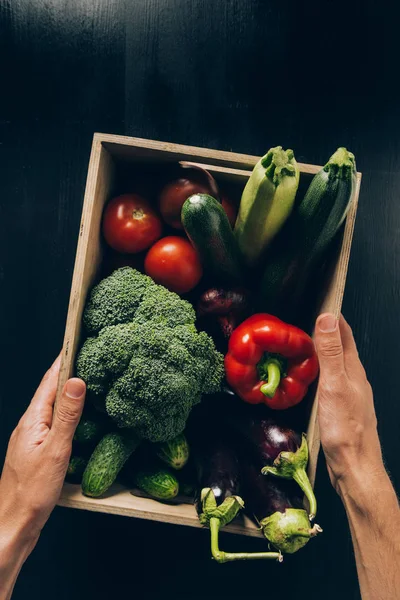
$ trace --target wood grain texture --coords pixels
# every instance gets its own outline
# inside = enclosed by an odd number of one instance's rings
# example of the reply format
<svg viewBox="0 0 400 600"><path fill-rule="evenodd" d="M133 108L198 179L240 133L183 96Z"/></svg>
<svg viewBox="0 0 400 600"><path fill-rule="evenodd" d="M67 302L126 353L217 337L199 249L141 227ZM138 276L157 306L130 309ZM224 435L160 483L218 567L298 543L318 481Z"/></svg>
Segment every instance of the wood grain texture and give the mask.
<svg viewBox="0 0 400 600"><path fill-rule="evenodd" d="M268 0L139 0L0 0L0 70L2 86L0 97L0 352L2 363L0 390L0 452L4 455L9 435L26 407L44 371L61 349L92 137L97 130L145 138L171 140L184 144L261 155L268 147L279 144L293 148L299 162L321 164L342 144L355 153L363 181L342 311L353 328L362 361L374 389L375 403L385 460L395 486L400 487L398 444L400 437L400 406L398 398L400 267L400 151L400 92L397 80L399 5L390 0L358 0L333 4L316 0L279 3ZM57 507L42 534L40 542L21 572L13 599L53 600L55 591L60 600L108 599L132 595L157 600L173 589L176 598L259 600L264 597L356 600L359 596L353 553L345 513L329 482L322 454L315 483L324 534L282 565L268 564L215 565L210 559L208 531ZM264 550L261 540L231 536L222 536L226 550Z"/></svg>

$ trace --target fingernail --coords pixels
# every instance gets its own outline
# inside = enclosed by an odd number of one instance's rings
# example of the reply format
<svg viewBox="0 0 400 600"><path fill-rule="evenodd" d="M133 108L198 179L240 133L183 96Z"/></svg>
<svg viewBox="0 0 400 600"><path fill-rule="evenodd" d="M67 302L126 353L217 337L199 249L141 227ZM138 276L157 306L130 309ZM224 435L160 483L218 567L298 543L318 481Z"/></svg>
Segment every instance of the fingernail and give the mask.
<svg viewBox="0 0 400 600"><path fill-rule="evenodd" d="M331 333L335 331L337 327L338 322L336 318L333 314L325 314L320 317L318 321L318 326L320 331L324 333Z"/></svg>
<svg viewBox="0 0 400 600"><path fill-rule="evenodd" d="M84 393L85 391L85 386L84 382L80 379L76 378L69 379L66 385L66 395L71 398L76 399L80 398Z"/></svg>

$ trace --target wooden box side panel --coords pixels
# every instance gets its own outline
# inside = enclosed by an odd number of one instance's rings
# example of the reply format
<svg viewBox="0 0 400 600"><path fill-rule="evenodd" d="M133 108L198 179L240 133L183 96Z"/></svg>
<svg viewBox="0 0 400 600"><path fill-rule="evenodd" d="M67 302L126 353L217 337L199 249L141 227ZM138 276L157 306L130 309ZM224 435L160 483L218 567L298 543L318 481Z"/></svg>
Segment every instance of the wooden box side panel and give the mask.
<svg viewBox="0 0 400 600"><path fill-rule="evenodd" d="M260 158L259 156L236 153L171 143L109 134L95 133L95 139L101 141L106 148L115 156L123 160L136 160L134 159L149 160L158 156L162 153L164 161L179 161L202 162L207 163L208 166L213 166L243 170L251 170ZM300 171L304 173L315 174L320 170L321 166L302 163L298 163Z"/></svg>
<svg viewBox="0 0 400 600"><path fill-rule="evenodd" d="M338 318L340 316L346 281L349 260L356 216L361 182L361 173L357 173L357 181L353 199L347 216L341 249L336 263L335 268L323 301L321 308L321 313L328 312L332 313ZM307 434L309 449L309 455L308 474L312 484L314 486L319 451L320 447L320 438L317 419L318 399L317 393L313 402Z"/></svg>
<svg viewBox="0 0 400 600"><path fill-rule="evenodd" d="M75 357L79 343L83 310L86 300L87 293L95 277L101 261L101 247L99 235L102 214L104 205L108 197L113 180L114 165L111 156L98 140L94 140L91 153L82 214L77 251L74 269L62 355L61 365L57 393L57 398L69 377L73 374Z"/></svg>

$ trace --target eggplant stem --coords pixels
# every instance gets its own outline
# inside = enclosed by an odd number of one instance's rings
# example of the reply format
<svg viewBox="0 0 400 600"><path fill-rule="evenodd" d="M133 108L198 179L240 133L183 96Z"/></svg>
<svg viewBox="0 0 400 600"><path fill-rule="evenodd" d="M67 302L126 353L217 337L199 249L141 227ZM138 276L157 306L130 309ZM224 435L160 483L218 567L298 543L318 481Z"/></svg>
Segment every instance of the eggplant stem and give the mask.
<svg viewBox="0 0 400 600"><path fill-rule="evenodd" d="M219 550L219 540L220 520L215 517L211 517L209 524L211 535L211 552L214 559L221 564L223 563L241 560L275 559L282 563L283 557L280 552L267 552L245 553L229 553Z"/></svg>
<svg viewBox="0 0 400 600"><path fill-rule="evenodd" d="M311 521L315 518L317 511L317 501L309 479L306 472L304 468L296 468L293 473L293 478L298 484L304 493L309 503L309 509L310 511L309 518Z"/></svg>

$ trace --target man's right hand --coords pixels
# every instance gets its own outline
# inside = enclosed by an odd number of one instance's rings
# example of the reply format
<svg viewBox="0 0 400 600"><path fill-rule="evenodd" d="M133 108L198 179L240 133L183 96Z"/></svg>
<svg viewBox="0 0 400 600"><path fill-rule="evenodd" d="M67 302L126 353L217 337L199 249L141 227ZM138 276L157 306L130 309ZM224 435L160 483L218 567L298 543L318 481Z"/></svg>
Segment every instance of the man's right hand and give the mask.
<svg viewBox="0 0 400 600"><path fill-rule="evenodd" d="M319 404L318 411L320 434L331 482L341 497L347 514L353 542L361 592L363 600L398 600L400 596L400 513L397 498L384 466L377 430L377 422L374 407L372 390L360 361L351 329L342 316L339 322L333 315L325 314L318 318L315 330L315 342L320 364L320 375L318 391Z"/></svg>
<svg viewBox="0 0 400 600"><path fill-rule="evenodd" d="M365 371L360 361L351 328L342 315L339 321L332 314L323 314L318 318L315 333L315 342L320 364L320 375L318 391L319 405L318 412L321 441L325 453L328 469L332 484L339 493L343 480L354 472L384 469L380 444L377 431L377 423L374 406L372 389L367 379Z"/></svg>

